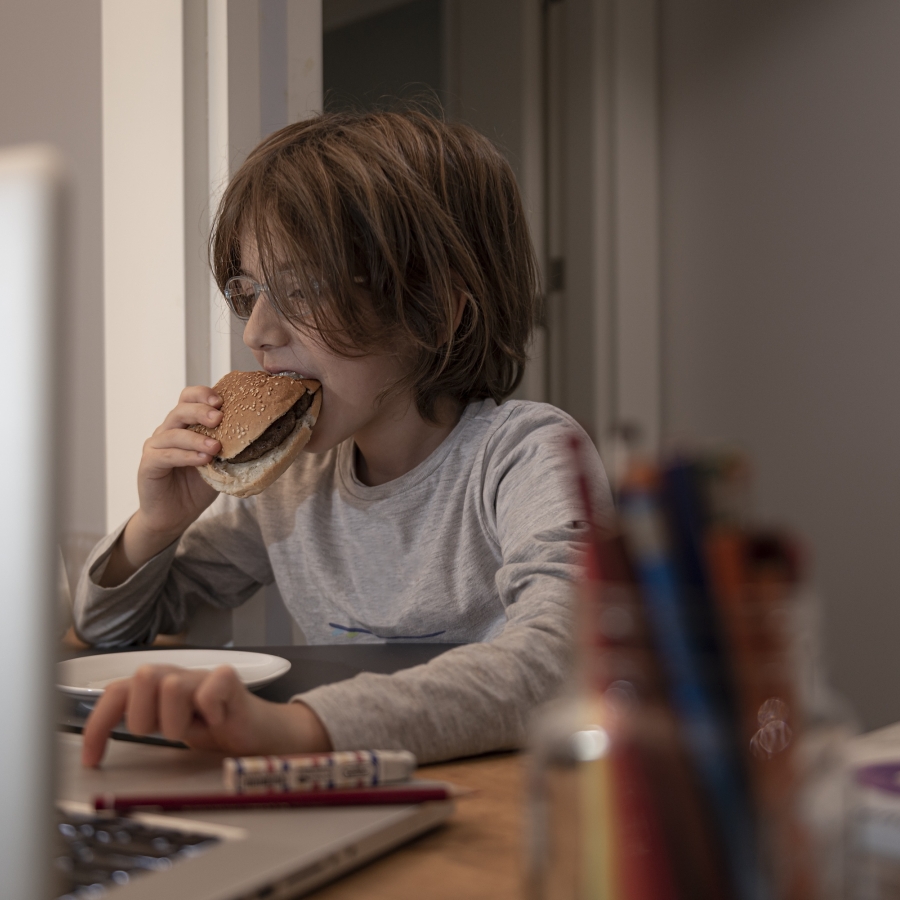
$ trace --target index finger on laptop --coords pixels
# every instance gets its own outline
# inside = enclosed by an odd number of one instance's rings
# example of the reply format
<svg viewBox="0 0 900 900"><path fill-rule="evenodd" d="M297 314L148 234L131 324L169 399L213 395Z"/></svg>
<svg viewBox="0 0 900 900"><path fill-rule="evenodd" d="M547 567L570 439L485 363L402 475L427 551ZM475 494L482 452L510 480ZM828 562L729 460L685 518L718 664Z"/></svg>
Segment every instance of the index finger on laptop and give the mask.
<svg viewBox="0 0 900 900"><path fill-rule="evenodd" d="M86 721L83 731L82 765L88 767L97 767L102 760L107 741L114 727L122 720L128 701L131 684L131 679L124 679L108 685Z"/></svg>

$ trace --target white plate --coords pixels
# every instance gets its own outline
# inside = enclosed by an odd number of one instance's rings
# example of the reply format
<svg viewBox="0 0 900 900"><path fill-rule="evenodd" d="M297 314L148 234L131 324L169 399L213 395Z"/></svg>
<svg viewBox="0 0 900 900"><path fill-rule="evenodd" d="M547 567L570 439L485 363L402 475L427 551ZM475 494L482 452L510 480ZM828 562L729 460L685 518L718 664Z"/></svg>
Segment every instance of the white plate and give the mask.
<svg viewBox="0 0 900 900"><path fill-rule="evenodd" d="M291 663L283 658L261 653L214 649L160 649L88 656L62 661L57 666L57 687L68 695L97 699L111 681L131 677L139 667L148 664L172 665L190 669L212 670L224 664L234 668L242 682L250 689L259 688L278 678L290 669Z"/></svg>

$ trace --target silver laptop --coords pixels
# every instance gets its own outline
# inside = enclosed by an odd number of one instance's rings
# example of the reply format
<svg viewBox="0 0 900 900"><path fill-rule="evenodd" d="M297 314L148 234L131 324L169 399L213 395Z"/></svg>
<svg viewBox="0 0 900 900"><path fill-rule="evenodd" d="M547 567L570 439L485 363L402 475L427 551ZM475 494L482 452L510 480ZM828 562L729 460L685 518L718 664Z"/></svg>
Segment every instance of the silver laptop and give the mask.
<svg viewBox="0 0 900 900"><path fill-rule="evenodd" d="M56 656L56 467L59 339L62 229L65 181L61 159L48 147L35 146L0 151L0 301L6 341L0 353L0 379L5 397L0 421L0 467L4 480L0 525L0 570L4 574L0 601L0 709L5 730L0 745L0 892L5 900L46 900L63 895L137 900L164 896L169 900L227 900L296 897L439 824L452 812L452 802L400 806L133 816L127 820L96 824L89 816L94 795L106 793L203 792L221 787L221 758L172 748L112 741L101 770L84 770L79 763L81 736L54 733L56 706L53 672ZM77 888L59 847L72 847L112 877ZM146 845L139 864L129 864L126 850ZM125 860L117 870L109 860Z"/></svg>

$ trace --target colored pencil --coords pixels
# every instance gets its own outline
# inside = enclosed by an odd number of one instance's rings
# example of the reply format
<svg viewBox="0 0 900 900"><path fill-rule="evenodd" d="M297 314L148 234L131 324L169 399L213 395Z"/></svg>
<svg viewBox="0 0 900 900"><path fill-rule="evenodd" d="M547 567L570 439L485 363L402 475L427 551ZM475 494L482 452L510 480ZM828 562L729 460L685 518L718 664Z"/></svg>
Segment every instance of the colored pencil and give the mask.
<svg viewBox="0 0 900 900"><path fill-rule="evenodd" d="M232 793L153 795L99 795L94 798L94 808L98 811L111 811L119 813L142 810L155 811L271 808L286 807L294 808L336 806L415 804L453 799L469 792L451 785L436 783L414 783L402 787L286 792L273 792L265 794L236 794Z"/></svg>

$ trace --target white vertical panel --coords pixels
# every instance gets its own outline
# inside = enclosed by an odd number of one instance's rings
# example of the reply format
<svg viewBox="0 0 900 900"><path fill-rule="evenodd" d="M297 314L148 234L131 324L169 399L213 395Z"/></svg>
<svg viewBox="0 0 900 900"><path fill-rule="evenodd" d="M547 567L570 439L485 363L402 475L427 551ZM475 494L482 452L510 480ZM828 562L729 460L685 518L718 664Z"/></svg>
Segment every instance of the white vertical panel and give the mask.
<svg viewBox="0 0 900 900"><path fill-rule="evenodd" d="M659 447L661 424L660 253L659 241L658 30L657 0L616 0L614 11L613 191L616 393L616 417L618 422L638 424L647 450L654 453Z"/></svg>
<svg viewBox="0 0 900 900"><path fill-rule="evenodd" d="M261 138L260 100L260 0L207 0L207 11L209 127L208 140L211 221L229 179ZM232 320L214 281L210 277L210 384L214 383L226 373L234 368L251 369L256 367L252 355L242 344L239 325Z"/></svg>
<svg viewBox="0 0 900 900"><path fill-rule="evenodd" d="M210 372L210 335L209 272L207 246L209 231L208 76L207 43L207 8L204 2L189 0L183 3L184 22L183 45L184 72L185 172L185 192L186 338L186 380L189 385L208 384Z"/></svg>
<svg viewBox="0 0 900 900"><path fill-rule="evenodd" d="M105 345L107 448L107 528L112 527L132 514L138 505L136 475L142 444L173 405L185 383L185 321L182 0L102 0L102 41Z"/></svg>
<svg viewBox="0 0 900 900"><path fill-rule="evenodd" d="M0 865L2 896L22 900L40 900L56 894L50 866L54 765L52 664L55 657L56 563L59 427L59 336L61 268L60 223L62 160L48 147L35 145L0 152L0 269L3 273L0 312L11 339L0 359L0 379L5 387L4 416L0 422L0 464L6 474L0 523L0 565L4 578L0 604L3 626L0 636L0 677L6 687L0 700L0 712L7 729L0 747L0 765L4 774L0 786Z"/></svg>
<svg viewBox="0 0 900 900"><path fill-rule="evenodd" d="M288 0L287 11L287 41L288 45L287 90L287 122L293 123L323 109L322 0Z"/></svg>
<svg viewBox="0 0 900 900"><path fill-rule="evenodd" d="M210 209L210 225L230 175L228 44L228 0L207 0L208 146L208 166ZM228 312L214 280L210 277L210 298L209 327L210 367L209 384L213 384L231 369L231 344Z"/></svg>

